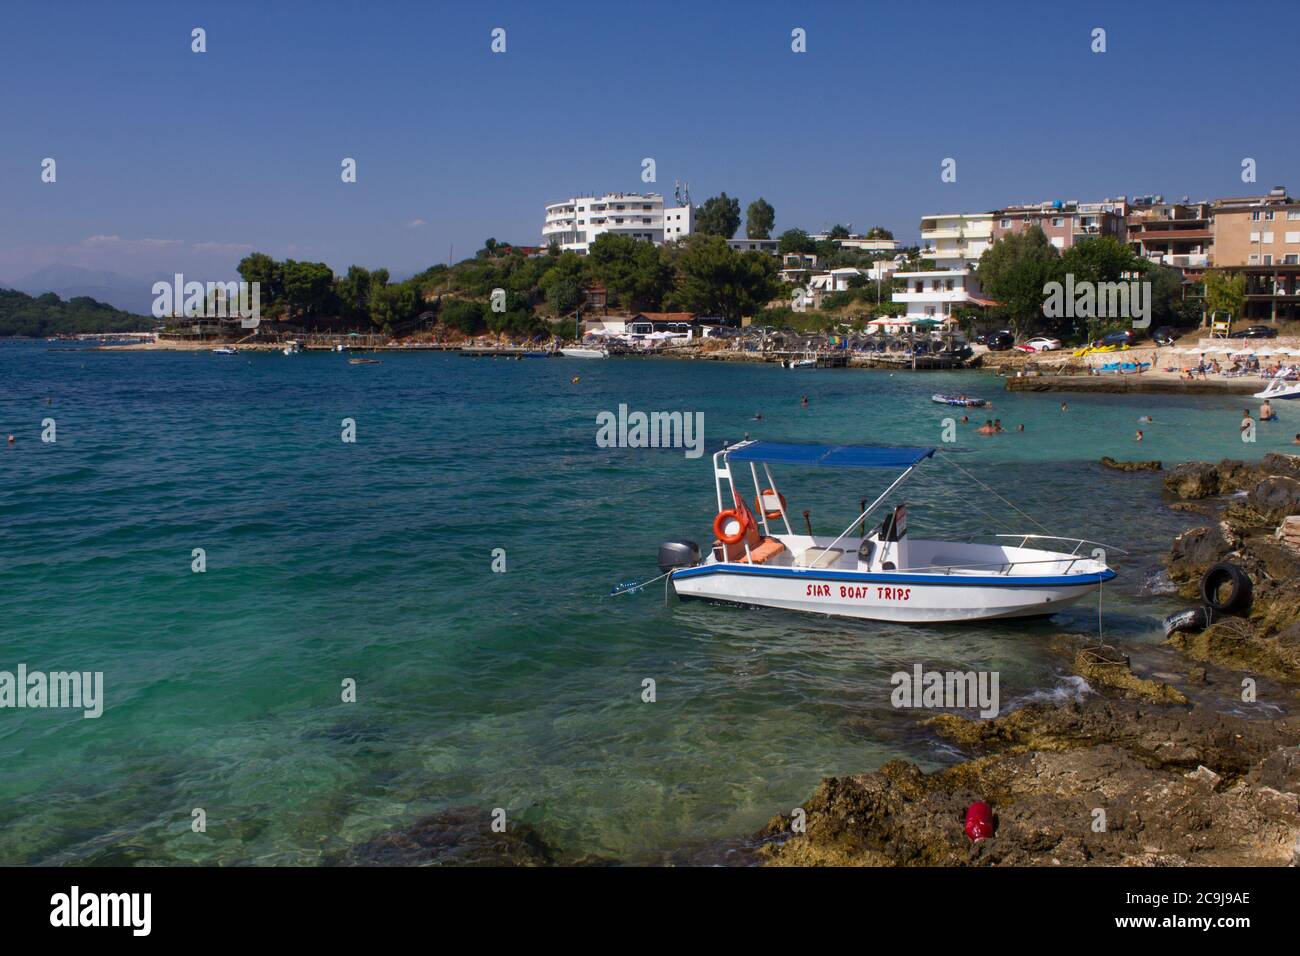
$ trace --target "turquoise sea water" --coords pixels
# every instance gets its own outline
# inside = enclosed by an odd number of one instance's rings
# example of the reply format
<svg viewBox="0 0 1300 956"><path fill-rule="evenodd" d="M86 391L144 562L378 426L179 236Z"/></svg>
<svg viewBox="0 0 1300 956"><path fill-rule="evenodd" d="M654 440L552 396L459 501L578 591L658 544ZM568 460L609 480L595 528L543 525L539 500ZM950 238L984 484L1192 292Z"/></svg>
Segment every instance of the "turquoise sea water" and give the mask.
<svg viewBox="0 0 1300 956"><path fill-rule="evenodd" d="M310 863L439 809L472 806L535 825L564 852L649 862L746 834L805 798L823 775L866 771L897 755L933 768L954 759L910 713L889 707L889 674L919 661L932 668L999 669L1003 704L1061 688L1060 662L1046 648L1057 632L1096 633L1096 606L1079 606L1048 622L912 628L666 601L661 587L609 598L615 583L654 578L657 542L683 536L706 542L715 509L709 461L674 450L597 448L595 415L607 409L704 411L707 451L739 438L939 445L949 409L928 401L935 390L989 396L1005 426L1027 431L982 439L964 425L943 452L1060 534L1089 537L1129 550L1105 596L1107 636L1132 649L1157 644L1169 600L1145 595L1142 582L1188 519L1160 505L1157 476L1108 473L1096 458L1249 458L1289 448L1300 412L1287 406L1252 446L1238 440L1242 398L1007 394L991 375L890 373L646 360L474 360L451 356L385 353L379 366L351 366L339 355L110 354L0 343L0 430L17 440L0 449L0 669L103 671L106 703L97 721L66 710L0 710L0 863ZM914 534L1035 530L940 458L904 487ZM810 509L818 531L838 532L886 480L884 474L778 471L794 512ZM192 549L206 549L207 573L191 573ZM341 419L356 419L357 442L341 442ZM357 680L357 703L339 700L344 678ZM194 807L206 810L207 833L190 831ZM494 548L506 549L507 573L491 573ZM641 702L643 679L657 681L657 702ZM40 441L44 418L56 420L57 442Z"/></svg>

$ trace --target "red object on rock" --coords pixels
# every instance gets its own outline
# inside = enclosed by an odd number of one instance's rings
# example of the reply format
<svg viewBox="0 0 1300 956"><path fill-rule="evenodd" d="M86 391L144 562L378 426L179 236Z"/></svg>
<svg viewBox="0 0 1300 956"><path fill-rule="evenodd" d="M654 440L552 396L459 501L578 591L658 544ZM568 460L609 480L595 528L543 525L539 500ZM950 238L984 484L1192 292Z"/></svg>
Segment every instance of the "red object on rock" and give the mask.
<svg viewBox="0 0 1300 956"><path fill-rule="evenodd" d="M992 811L987 802L974 802L968 807L965 817L965 834L973 841L978 841L994 836L994 824Z"/></svg>

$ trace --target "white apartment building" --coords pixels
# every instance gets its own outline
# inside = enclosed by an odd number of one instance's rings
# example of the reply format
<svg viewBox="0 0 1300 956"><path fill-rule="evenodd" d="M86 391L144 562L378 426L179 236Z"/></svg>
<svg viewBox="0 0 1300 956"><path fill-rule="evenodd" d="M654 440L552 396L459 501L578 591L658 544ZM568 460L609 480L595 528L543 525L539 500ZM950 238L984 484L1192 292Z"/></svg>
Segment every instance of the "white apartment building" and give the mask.
<svg viewBox="0 0 1300 956"><path fill-rule="evenodd" d="M689 206L665 208L662 195L654 193L608 193L601 196L584 196L546 205L541 245L558 244L561 251L573 251L585 255L596 238L603 233L614 233L657 244L678 239L690 234L693 221L693 208Z"/></svg>
<svg viewBox="0 0 1300 956"><path fill-rule="evenodd" d="M994 213L947 214L926 216L921 219L922 257L933 261L940 269L966 269L976 267L981 256L994 242L993 231Z"/></svg>
<svg viewBox="0 0 1300 956"><path fill-rule="evenodd" d="M924 319L932 319L945 324L954 313L967 305L986 306L994 304L982 295L977 277L970 268L924 272L896 272L893 278L905 280L906 291L894 291L892 301L904 304L906 308L906 319L909 323Z"/></svg>

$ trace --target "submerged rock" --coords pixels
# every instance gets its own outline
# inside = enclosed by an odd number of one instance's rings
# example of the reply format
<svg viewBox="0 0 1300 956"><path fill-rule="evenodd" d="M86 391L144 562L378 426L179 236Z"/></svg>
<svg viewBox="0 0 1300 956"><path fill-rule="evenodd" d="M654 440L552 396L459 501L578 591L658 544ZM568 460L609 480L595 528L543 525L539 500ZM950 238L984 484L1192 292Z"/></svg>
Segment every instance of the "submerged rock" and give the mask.
<svg viewBox="0 0 1300 956"><path fill-rule="evenodd" d="M492 832L490 816L479 807L449 809L426 817L409 826L397 829L350 848L329 862L341 866L387 865L398 866L453 865L464 866L543 866L557 863L556 853L530 825L511 824L504 834Z"/></svg>
<svg viewBox="0 0 1300 956"><path fill-rule="evenodd" d="M1143 471L1162 471L1162 462L1157 460L1139 461L1120 461L1105 455L1100 460L1100 464L1110 469L1126 472Z"/></svg>

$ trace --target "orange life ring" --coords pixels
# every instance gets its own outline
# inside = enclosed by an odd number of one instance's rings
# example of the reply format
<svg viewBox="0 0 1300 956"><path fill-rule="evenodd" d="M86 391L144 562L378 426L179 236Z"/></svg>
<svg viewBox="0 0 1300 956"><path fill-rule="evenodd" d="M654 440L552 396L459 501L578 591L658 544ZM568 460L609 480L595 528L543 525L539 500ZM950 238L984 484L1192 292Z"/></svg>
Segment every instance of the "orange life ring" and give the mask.
<svg viewBox="0 0 1300 956"><path fill-rule="evenodd" d="M726 545L736 544L745 538L747 531L746 517L736 510L732 509L720 511L714 520L713 529L716 537ZM728 535L725 530L727 523L734 519L739 527L734 535Z"/></svg>
<svg viewBox="0 0 1300 956"><path fill-rule="evenodd" d="M767 487L761 493L755 500L755 510L763 512L766 519L771 520L780 518L786 511L787 504L784 494ZM780 505L780 509L773 511L763 511L763 501L768 495L776 494L779 500Z"/></svg>

